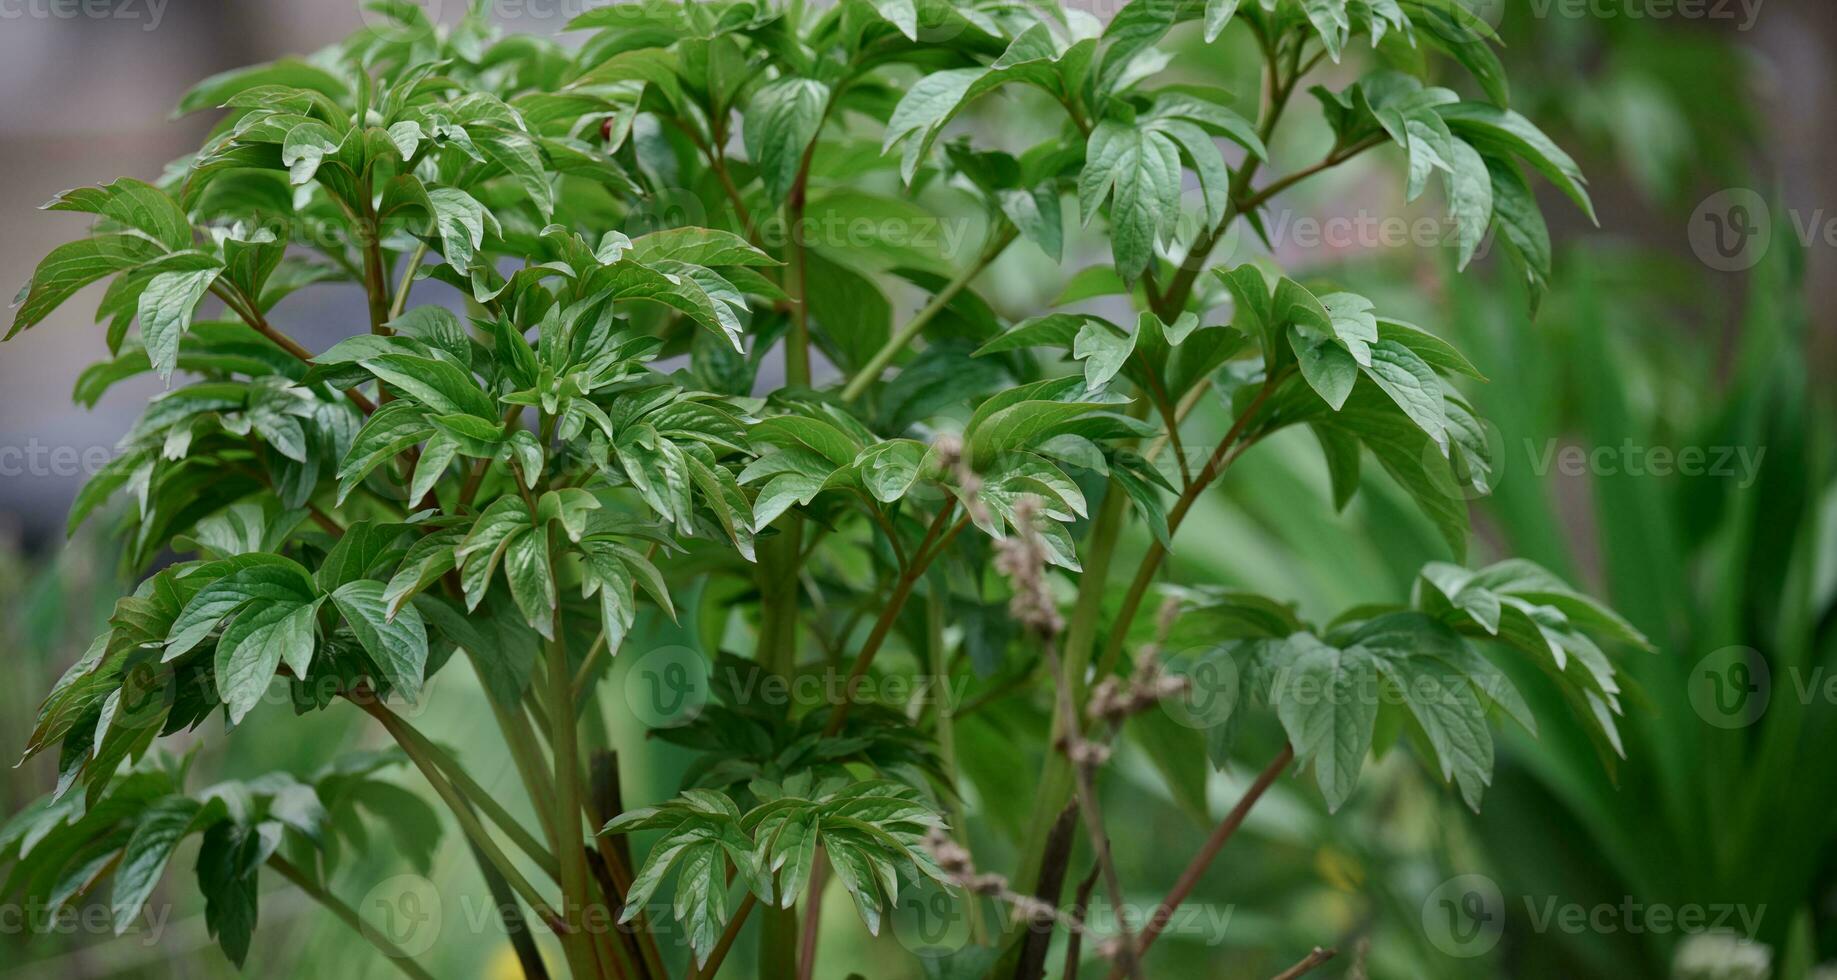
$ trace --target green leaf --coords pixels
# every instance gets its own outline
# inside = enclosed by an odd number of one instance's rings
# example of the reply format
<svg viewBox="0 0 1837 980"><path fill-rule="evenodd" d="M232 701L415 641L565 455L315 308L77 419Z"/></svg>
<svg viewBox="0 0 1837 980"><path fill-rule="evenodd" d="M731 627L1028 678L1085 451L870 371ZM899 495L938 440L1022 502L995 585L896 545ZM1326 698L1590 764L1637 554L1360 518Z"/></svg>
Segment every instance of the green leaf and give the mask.
<svg viewBox="0 0 1837 980"><path fill-rule="evenodd" d="M861 450L860 444L837 426L825 421L807 416L785 415L764 419L753 426L748 435L754 442L783 447L805 447L816 452L837 467L850 465Z"/></svg>
<svg viewBox="0 0 1837 980"><path fill-rule="evenodd" d="M477 251L483 244L488 223L495 226L495 220L480 202L462 190L442 187L429 191L428 196L433 207L438 231L444 244L442 255L450 264L462 269L470 266Z"/></svg>
<svg viewBox="0 0 1837 980"><path fill-rule="evenodd" d="M363 359L362 365L394 389L415 399L440 415L469 414L489 422L497 418L496 403L465 370L445 360L404 354L392 353Z"/></svg>
<svg viewBox="0 0 1837 980"><path fill-rule="evenodd" d="M664 230L641 236L631 241L631 256L642 262L669 260L709 267L735 266L748 267L768 267L782 264L769 255L755 247L744 238L731 232L701 227L684 227Z"/></svg>
<svg viewBox="0 0 1837 980"><path fill-rule="evenodd" d="M554 213L555 200L548 171L544 165L541 152L529 136L524 133L506 130L488 129L482 139L474 130L474 137L491 161L504 169L526 193L545 221Z"/></svg>
<svg viewBox="0 0 1837 980"><path fill-rule="evenodd" d="M1178 215L1182 173L1177 145L1166 134L1106 119L1094 129L1088 141L1085 166L1080 175L1078 191L1083 221L1088 224L1106 200L1110 201L1110 228L1117 273L1128 283L1140 277L1154 257L1156 243Z"/></svg>
<svg viewBox="0 0 1837 980"><path fill-rule="evenodd" d="M1359 377L1360 369L1353 356L1339 340L1322 336L1298 326L1291 328L1289 336L1302 376L1307 382L1334 411L1340 410L1351 393Z"/></svg>
<svg viewBox="0 0 1837 980"><path fill-rule="evenodd" d="M546 638L553 639L555 635L558 600L554 578L549 557L549 539L546 529L540 527L516 536L508 545L505 554L505 568L512 595L527 622Z"/></svg>
<svg viewBox="0 0 1837 980"><path fill-rule="evenodd" d="M1458 374L1482 381L1488 380L1462 353L1446 341L1414 325L1394 319L1381 318L1376 321L1379 340L1393 342L1407 348L1432 367L1444 373Z"/></svg>
<svg viewBox="0 0 1837 980"><path fill-rule="evenodd" d="M1032 318L1022 321L976 350L974 356L981 357L991 354L1036 347L1058 347L1069 351L1077 338L1089 323L1109 323L1089 315L1060 313ZM1108 328L1120 334L1122 329L1111 324Z"/></svg>
<svg viewBox="0 0 1837 980"><path fill-rule="evenodd" d="M1085 387L1092 392L1101 391L1121 370L1135 350L1139 332L1135 334L1122 332L1091 318L1080 329L1073 342L1073 357L1084 362Z"/></svg>
<svg viewBox="0 0 1837 980"><path fill-rule="evenodd" d="M261 699L280 664L285 662L297 677L306 676L315 648L315 618L322 598L308 603L282 602L246 606L224 631L215 653L217 689L233 725L238 723Z"/></svg>
<svg viewBox="0 0 1837 980"><path fill-rule="evenodd" d="M892 440L868 447L852 463L852 470L858 474L862 484L875 499L882 503L891 504L903 498L917 482L921 474L927 451L924 445L912 440Z"/></svg>
<svg viewBox="0 0 1837 980"><path fill-rule="evenodd" d="M1533 193L1515 164L1494 158L1486 159L1492 183L1495 222L1503 241L1518 257L1524 266L1534 308L1546 289L1552 266L1552 250L1548 228Z"/></svg>
<svg viewBox="0 0 1837 980"><path fill-rule="evenodd" d="M405 527L401 524L364 520L351 523L330 550L313 577L320 591L335 591L347 583L366 578L375 567L391 555L392 547L402 536Z"/></svg>
<svg viewBox="0 0 1837 980"><path fill-rule="evenodd" d="M194 311L222 271L220 265L203 269L162 273L153 277L139 299L139 316L143 341L154 368L164 380L169 380L176 368L181 337L190 325Z"/></svg>
<svg viewBox="0 0 1837 980"><path fill-rule="evenodd" d="M1330 811L1336 812L1352 794L1372 741L1377 713L1377 664L1371 653L1359 647L1343 650L1328 645L1307 634L1297 634L1287 640L1288 659L1270 695L1299 762L1311 765Z"/></svg>
<svg viewBox="0 0 1837 980"><path fill-rule="evenodd" d="M366 421L353 440L339 465L337 499L341 504L369 473L398 454L428 438L435 431L423 408L409 401L397 400L382 406Z"/></svg>
<svg viewBox="0 0 1837 980"><path fill-rule="evenodd" d="M1030 189L1011 188L996 190L995 198L1004 215L1026 239L1037 245L1057 263L1063 256L1063 208L1057 188L1049 183Z"/></svg>
<svg viewBox="0 0 1837 980"><path fill-rule="evenodd" d="M758 90L744 114L743 133L747 154L758 169L769 196L780 199L787 194L796 177L806 153L816 138L828 109L831 92L828 86L814 79L787 77L771 82Z"/></svg>
<svg viewBox="0 0 1837 980"><path fill-rule="evenodd" d="M418 700L428 652L428 641L425 626L418 612L411 606L398 608L392 619L384 583L372 580L347 582L332 593L331 598L363 648L392 687L412 703Z"/></svg>
<svg viewBox="0 0 1837 980"><path fill-rule="evenodd" d="M111 274L139 266L160 256L163 252L158 245L139 235L127 234L105 234L59 246L42 260L23 292L24 296L6 339L40 322L82 288Z"/></svg>
<svg viewBox="0 0 1837 980"><path fill-rule="evenodd" d="M172 252L187 249L194 243L191 225L185 213L169 195L157 188L137 180L122 178L110 184L65 191L43 207L47 210L91 213L121 225L143 232Z"/></svg>
<svg viewBox="0 0 1837 980"><path fill-rule="evenodd" d="M1466 270L1492 223L1494 193L1492 178L1485 159L1467 143L1458 139L1452 141L1452 169L1446 176L1451 216L1458 230L1458 269Z"/></svg>
<svg viewBox="0 0 1837 980"><path fill-rule="evenodd" d="M1432 439L1446 456L1450 450L1447 417L1442 386L1433 369L1410 349L1394 341L1380 341L1371 347L1371 363L1364 371L1402 409L1404 413Z"/></svg>
<svg viewBox="0 0 1837 980"><path fill-rule="evenodd" d="M1204 15L1204 37L1208 44L1217 39L1234 16L1238 8L1240 0L1207 0Z"/></svg>
<svg viewBox="0 0 1837 980"><path fill-rule="evenodd" d="M1436 107L1450 129L1483 152L1491 151L1495 155L1516 154L1524 159L1570 197L1592 222L1599 223L1586 188L1586 180L1575 161L1526 118L1514 111L1482 103L1463 102Z"/></svg>
<svg viewBox="0 0 1837 980"><path fill-rule="evenodd" d="M238 94L263 86L281 86L311 90L335 99L349 98L349 88L336 74L302 60L289 58L261 65L231 70L210 77L192 88L181 98L177 111L181 115L222 105Z"/></svg>
<svg viewBox="0 0 1837 980"><path fill-rule="evenodd" d="M972 426L965 431L965 438L972 448L972 466L978 469L988 469L989 465L1006 453L1027 448L1054 433L1061 425L1105 406L1100 403L1029 400L1002 407L988 415L972 420Z"/></svg>
<svg viewBox="0 0 1837 980"><path fill-rule="evenodd" d="M212 826L204 833L196 864L198 886L206 901L205 920L208 932L216 938L226 957L239 968L245 962L258 919L258 872L263 859L264 842L261 833L223 821Z"/></svg>
<svg viewBox="0 0 1837 980"><path fill-rule="evenodd" d="M885 19L896 27L909 40L918 41L918 16L914 0L868 0L873 8Z"/></svg>
<svg viewBox="0 0 1837 980"><path fill-rule="evenodd" d="M205 810L204 805L185 796L169 796L151 803L138 817L115 874L110 906L113 912L114 932L120 935L133 925L164 871L180 841L195 829L195 822Z"/></svg>
<svg viewBox="0 0 1837 980"><path fill-rule="evenodd" d="M282 144L281 164L289 170L290 183L296 186L304 185L312 181L326 158L340 153L340 138L326 124L315 120L308 120L292 127L287 133Z"/></svg>
<svg viewBox="0 0 1837 980"><path fill-rule="evenodd" d="M1350 35L1351 25L1347 10L1348 0L1298 0L1303 12L1316 31L1329 55L1336 64L1340 61L1341 52Z"/></svg>
<svg viewBox="0 0 1837 980"><path fill-rule="evenodd" d="M1436 621L1411 612L1374 619L1350 639L1375 654L1378 667L1394 683L1437 754L1444 779L1453 779L1469 806L1477 811L1484 788L1490 783L1493 764L1493 744L1485 713L1464 666L1471 664L1460 649L1464 641ZM1501 695L1518 710L1524 710L1508 684L1509 696Z"/></svg>

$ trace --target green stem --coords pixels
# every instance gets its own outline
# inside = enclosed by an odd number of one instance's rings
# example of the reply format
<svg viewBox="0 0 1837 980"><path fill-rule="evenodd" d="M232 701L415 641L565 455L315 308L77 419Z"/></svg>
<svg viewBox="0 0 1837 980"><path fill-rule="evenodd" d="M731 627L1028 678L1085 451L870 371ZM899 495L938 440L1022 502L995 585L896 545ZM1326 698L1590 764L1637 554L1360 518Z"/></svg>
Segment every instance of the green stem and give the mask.
<svg viewBox="0 0 1837 980"><path fill-rule="evenodd" d="M1189 484L1168 514L1168 535L1170 539L1179 529L1202 493L1255 440L1250 434L1250 426L1285 374L1279 373L1268 378L1219 444L1198 476ZM1114 670L1134 619L1167 553L1166 547L1158 541L1153 541L1142 559L1112 626L1104 652L1097 665L1097 677L1106 676Z"/></svg>
<svg viewBox="0 0 1837 980"><path fill-rule="evenodd" d="M504 877L530 907L551 927L562 933L575 933L574 928L554 911L480 824L468 800L459 793L428 757L411 747L412 741L401 733L399 719L387 710L371 710L370 705L381 706L371 698L367 703L359 701L394 737L453 814L466 836Z"/></svg>
<svg viewBox="0 0 1837 980"><path fill-rule="evenodd" d="M690 976L691 980L711 980L716 974L738 936L744 923L758 902L755 895L749 890L744 900L734 914L716 945L711 951L708 959L697 968L692 969Z"/></svg>
<svg viewBox="0 0 1837 980"><path fill-rule="evenodd" d="M1079 592L1065 633L1062 655L1065 671L1062 680L1074 706L1085 702L1085 676L1091 659L1107 589L1106 585L1126 513L1126 494L1114 481L1108 488L1090 532ZM1073 790L1073 774L1068 760L1061 753L1048 753L1038 784L1028 840L1045 841L1047 829L1057 820ZM1039 883L1045 853L1039 848L1026 848L1014 879L1016 891L1033 895ZM1055 744L1070 732L1077 716L1055 709L1049 744Z"/></svg>
<svg viewBox="0 0 1837 980"><path fill-rule="evenodd" d="M608 654L610 649L606 631L602 629L574 675L571 685L573 703L578 706L583 705L593 670L601 657Z"/></svg>
<svg viewBox="0 0 1837 980"><path fill-rule="evenodd" d="M517 704L503 705L488 697L501 734L535 811L542 830L552 852L559 850L558 838L552 821L555 805L549 767L526 715Z"/></svg>
<svg viewBox="0 0 1837 980"><path fill-rule="evenodd" d="M809 317L807 294L807 261L804 224L809 171L817 140L813 139L803 157L785 206L788 240L786 248L785 290L792 304L792 318L791 329L785 341L784 364L786 386L791 387L809 387L811 383Z"/></svg>
<svg viewBox="0 0 1837 980"><path fill-rule="evenodd" d="M1139 962L1170 921L1174 913L1190 894L1209 865L1242 824L1249 811L1294 759L1292 746L1286 745L1264 769L1228 815L1224 818L1186 868L1167 897L1157 908L1144 929L1131 961ZM1121 980L1122 970L1120 965L1110 974L1110 980Z"/></svg>
<svg viewBox="0 0 1837 980"><path fill-rule="evenodd" d="M433 976L421 967L403 951L385 938L379 930L368 927L353 908L321 886L279 854L270 855L267 864L274 870L324 907L343 923L361 936L403 973L414 980L433 980Z"/></svg>
<svg viewBox="0 0 1837 980"><path fill-rule="evenodd" d="M405 311L414 280L429 251L429 246L424 242L418 245L412 254L399 282L393 302L389 308L388 319L392 322L402 316Z"/></svg>
<svg viewBox="0 0 1837 980"><path fill-rule="evenodd" d="M920 544L911 563L901 574L854 662L845 684L843 700L836 707L823 733L823 738L833 737L841 730L852 707L855 692L924 571L963 525L960 523L947 533L946 528L955 509L954 501L941 508Z"/></svg>
<svg viewBox="0 0 1837 980"><path fill-rule="evenodd" d="M365 267L365 283L371 322L371 333L385 336L388 332L390 295L388 291L387 273L383 259L378 223L373 209L369 204L369 189L367 185L364 190L366 204L364 253Z"/></svg>
<svg viewBox="0 0 1837 980"><path fill-rule="evenodd" d="M940 576L933 577L932 590L926 602L928 661L936 708L934 737L938 747L939 761L952 792L946 795L946 804L953 828L960 842L967 848L969 844L967 819L962 798L956 793L959 773L955 733L956 707L952 699L948 653L945 647L944 632L947 614L948 591ZM973 943L980 944L985 940L984 922L973 904L969 916L970 938ZM813 890L810 908L815 909L821 894ZM813 889L817 883L813 875Z"/></svg>
<svg viewBox="0 0 1837 980"><path fill-rule="evenodd" d="M898 354L906 348L928 323L948 307L949 303L992 263L1019 234L1014 226L1004 221L1002 229L991 240L978 259L935 295L930 302L909 321L897 330L850 381L841 393L843 402L855 402L879 380L880 375Z"/></svg>
<svg viewBox="0 0 1837 980"><path fill-rule="evenodd" d="M583 849L581 780L574 723L571 676L565 644L557 627L557 637L546 642L546 708L554 766L555 806L555 830L558 840L564 919L574 936L564 938L564 948L577 979L596 975L594 948L581 928L581 916L589 896L588 870Z"/></svg>
<svg viewBox="0 0 1837 980"><path fill-rule="evenodd" d="M803 561L804 521L793 513L780 522L784 532L761 548L760 560L762 616L757 660L763 669L788 680L795 673L799 649L800 601L800 572ZM796 908L782 909L768 903L759 913L761 918L757 949L757 976L762 980L779 980L793 976L796 968L797 916Z"/></svg>
<svg viewBox="0 0 1837 980"><path fill-rule="evenodd" d="M380 718L384 712L393 720L383 722L412 758L424 759L438 769L468 801L479 809L551 878L558 878L558 866L556 858L513 818L498 800L461 768L456 760L409 723L378 703L370 713Z"/></svg>
<svg viewBox="0 0 1837 980"><path fill-rule="evenodd" d="M251 328L297 359L310 365L315 355L290 337L274 327L261 313L253 301L220 285L212 285L211 292L218 297ZM371 400L355 389L348 389L345 394L366 414L374 413L376 406Z"/></svg>

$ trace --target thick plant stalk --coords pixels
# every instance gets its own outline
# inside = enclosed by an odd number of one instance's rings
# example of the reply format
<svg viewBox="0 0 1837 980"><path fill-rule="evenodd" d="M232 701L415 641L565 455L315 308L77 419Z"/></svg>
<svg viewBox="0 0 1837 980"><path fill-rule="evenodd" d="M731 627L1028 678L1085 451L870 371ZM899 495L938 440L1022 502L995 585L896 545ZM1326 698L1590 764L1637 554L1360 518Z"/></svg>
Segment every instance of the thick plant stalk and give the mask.
<svg viewBox="0 0 1837 980"><path fill-rule="evenodd" d="M492 707L508 749L536 813L552 853L558 849L558 838L553 821L554 807L554 792L548 766L529 724L528 717L515 705L507 709L493 701Z"/></svg>
<svg viewBox="0 0 1837 980"><path fill-rule="evenodd" d="M1074 705L1084 701L1084 679L1095 644L1096 632L1104 601L1104 589L1126 512L1126 493L1112 483L1093 522L1080 590L1065 632L1064 655L1066 674L1061 680L1071 692ZM1045 840L1045 829L1052 827L1071 797L1073 781L1069 763L1062 754L1050 751L1038 782L1028 840ZM1042 881L1045 850L1029 848L1023 851L1023 862L1015 876L1016 888L1031 895ZM1076 726L1076 715L1063 713L1055 704L1049 745L1066 736ZM1053 895L1040 897L1056 903L1058 890L1054 888Z"/></svg>
<svg viewBox="0 0 1837 980"><path fill-rule="evenodd" d="M1061 893L1075 837L1077 822L1077 805L1068 804L1054 823L1039 853L1043 856L1041 878L1032 896L1046 906L1056 906ZM1039 980L1043 975L1052 939L1052 929L1045 923L1031 920L1018 945L1018 958L1012 973L1015 980ZM1075 930L1070 934L1074 942L1080 937ZM1095 882L1096 870L1094 866L1091 881Z"/></svg>
<svg viewBox="0 0 1837 980"><path fill-rule="evenodd" d="M433 976L375 929L368 928L353 908L321 886L279 854L270 855L267 863L270 867L328 910L340 921L357 933L374 947L401 972L414 980L434 980Z"/></svg>
<svg viewBox="0 0 1837 980"><path fill-rule="evenodd" d="M821 916L820 912L823 893L828 881L828 861L819 847L812 869L807 893L805 917L799 943L797 980L812 980L814 975Z"/></svg>
<svg viewBox="0 0 1837 980"><path fill-rule="evenodd" d="M760 564L761 624L757 659L763 669L787 680L795 673L799 639L800 567L804 535L803 519L793 513L780 522L785 531L762 547ZM775 980L793 975L796 969L798 925L796 908L763 907L757 947L759 980Z"/></svg>
<svg viewBox="0 0 1837 980"><path fill-rule="evenodd" d="M590 756L589 790L587 800L590 809L589 820L599 827L624 810L619 782L617 753L600 749ZM613 910L615 921L623 915L626 895L631 883L632 860L628 849L630 840L624 836L611 836L595 833L594 842L612 884L610 898L619 906ZM667 980L668 974L664 967L646 913L642 909L630 923L630 931L624 933L637 950L641 975L651 980Z"/></svg>
<svg viewBox="0 0 1837 980"><path fill-rule="evenodd" d="M1117 970L1139 980L1139 958L1128 921L1125 897L1115 865L1108 837L1104 829L1093 778L1094 763L1081 752L1090 746L1075 732L1057 746L1071 758L1074 780L1074 797L1087 830L1094 858L1112 902L1120 946ZM1043 642L1044 653L1055 676L1061 678L1065 676L1055 642L1049 635ZM1074 710L1066 684L1061 680L1055 684L1061 709L1069 715Z"/></svg>
<svg viewBox="0 0 1837 980"><path fill-rule="evenodd" d="M927 624L928 668L932 675L932 690L945 692L937 696L934 718L934 737L938 747L939 759L952 791L945 800L953 831L963 845L968 846L967 815L957 789L959 770L955 732L956 706L950 693L948 652L945 647L944 630L947 614L945 599L949 592L940 575L933 580L931 593L926 604ZM985 938L985 928L981 917L973 906L968 921L971 941L980 944ZM815 907L821 891L813 891L811 907Z"/></svg>
<svg viewBox="0 0 1837 980"><path fill-rule="evenodd" d="M565 644L557 628L557 637L545 643L546 657L547 711L555 773L556 816L555 824L562 895L562 916L570 934L562 938L571 966L578 976L594 975L595 948L582 929L582 913L589 898L588 870L582 849L581 818L581 781L573 722L571 677Z"/></svg>
<svg viewBox="0 0 1837 980"><path fill-rule="evenodd" d="M517 957L526 980L550 980L545 963L516 901L516 897L508 882L477 847L467 842L505 927L507 936Z"/></svg>

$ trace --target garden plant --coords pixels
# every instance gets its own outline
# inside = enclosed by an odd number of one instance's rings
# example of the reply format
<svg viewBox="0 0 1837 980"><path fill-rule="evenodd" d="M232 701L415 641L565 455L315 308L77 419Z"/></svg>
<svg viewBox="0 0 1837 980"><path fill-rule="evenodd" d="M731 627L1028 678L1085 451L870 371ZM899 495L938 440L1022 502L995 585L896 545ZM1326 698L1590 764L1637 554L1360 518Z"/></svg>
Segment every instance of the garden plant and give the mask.
<svg viewBox="0 0 1837 980"><path fill-rule="evenodd" d="M423 868L442 821L454 824L475 857L527 977L714 977L746 931L761 978L880 973L871 963L816 964L819 897L840 887L874 934L915 894L943 895L968 925L963 943L912 952L934 976L1039 978L1057 956L1072 975L1155 976L1155 945L1269 786L1297 769L1337 811L1373 755L1411 751L1476 810L1493 773L1494 723L1584 731L1609 770L1620 755L1618 658L1650 647L1638 629L1549 572L1521 559L1467 568L1468 502L1488 492L1494 464L1485 425L1462 394L1511 364L1476 364L1438 336L1329 283L1291 279L1270 261L1223 262L1220 242L1257 239L1285 191L1320 173L1395 155L1409 197L1440 195L1463 267L1490 240L1535 301L1549 281L1552 252L1534 181L1593 216L1578 166L1511 104L1490 24L1457 0L1132 0L1108 17L1019 2L651 0L593 9L569 25L571 43L492 32L482 9L443 27L410 2L370 3L366 28L338 48L208 78L179 107L220 117L205 145L158 177L70 190L46 207L95 216L91 235L52 251L20 294L13 335L99 281L107 358L77 379L80 403L149 372L166 385L77 501L69 524L109 520L139 584L44 702L26 754L55 753L57 787L0 831L7 890L56 907L105 895L118 930L131 926L188 837L212 936L239 965L255 940L264 872L306 891L411 977L430 975L336 887L349 851L392 848ZM1310 623L1284 598L1180 576L1179 550L1233 548L1185 527L1197 501L1270 436L1291 428L1312 434L1338 507L1374 472L1402 488L1446 541L1404 604L1367 603ZM1246 728L1278 739L1177 880L1143 880L1111 855L1102 786L1118 738L1173 722L1201 748L1159 760L1198 778L1235 764ZM299 712L364 712L397 746L307 772L209 784L168 741L288 724L274 700ZM527 801L502 801L411 712L440 671L475 673ZM699 708L647 723L698 759L676 798L628 801L606 717L649 691ZM1106 253L1055 304L1010 317L978 295L978 283L1014 251L1058 263L1095 234ZM1261 92L1227 92L1166 77L1165 39L1187 34L1260 57ZM1011 700L1039 708L1000 765L1002 784L972 787L957 716ZM289 336L289 296L341 288L366 301L343 341L315 352ZM1026 794L1033 812L995 867L971 844L975 798ZM1020 148L972 124L978 104L1008 97L1052 115L1052 137ZM1285 118L1321 115L1333 139L1314 162L1283 170L1271 160ZM1523 688L1570 710L1533 718ZM1130 916L1123 885L1160 903Z"/></svg>

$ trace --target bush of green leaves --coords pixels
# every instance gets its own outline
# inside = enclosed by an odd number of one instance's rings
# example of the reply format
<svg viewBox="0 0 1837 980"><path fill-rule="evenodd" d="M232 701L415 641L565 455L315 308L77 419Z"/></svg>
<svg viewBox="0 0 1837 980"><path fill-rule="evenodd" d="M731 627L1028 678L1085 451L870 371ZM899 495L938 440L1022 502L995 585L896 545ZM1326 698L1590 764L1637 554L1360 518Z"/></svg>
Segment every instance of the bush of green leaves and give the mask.
<svg viewBox="0 0 1837 980"><path fill-rule="evenodd" d="M1533 172L1589 210L1577 166L1510 104L1488 26L1451 0L1132 0L1110 20L1001 1L845 0L835 5L646 1L590 11L571 25L582 44L492 33L479 11L444 29L406 2L371 3L371 27L336 49L209 78L180 107L220 116L207 143L152 184L130 179L62 194L47 207L96 216L92 234L48 255L21 294L15 335L98 281L109 357L78 379L80 402L145 372L167 383L75 505L70 525L109 514L141 583L46 699L27 752L57 751L58 787L0 831L9 889L61 906L107 892L118 929L132 923L183 838L201 835L196 874L213 934L236 963L249 952L264 866L358 924L332 887L340 850L380 845L364 828L382 820L425 868L436 811L377 772L409 759L476 852L528 971L541 972L530 929L553 931L574 977L712 976L749 917L761 924L760 976L811 975L798 956L798 903L833 878L872 932L924 880L972 893L977 942L930 965L953 976L1037 976L1056 930L1082 937L1083 924L1057 911L1071 838L1052 830L1075 799L1109 890L1120 898L1091 776L1114 729L1205 675L1233 677L1191 767L1225 766L1242 724L1279 725L1289 743L1194 861L1200 874L1261 791L1292 762L1311 769L1329 810L1348 800L1368 754L1407 740L1476 808L1492 771L1491 714L1537 725L1496 659L1535 664L1611 760L1621 705L1611 649L1646 645L1621 618L1529 563L1429 565L1407 605L1367 605L1314 625L1279 600L1165 577L1188 511L1240 455L1283 428L1311 430L1342 508L1374 461L1465 556L1468 498L1487 492L1491 463L1481 424L1458 391L1482 372L1432 331L1389 317L1364 297L1289 278L1268 263L1213 267L1213 247L1298 181L1382 147L1396 147L1411 198L1440 186L1466 263L1490 231L1536 292L1549 273L1549 237L1526 177ZM657 733L701 754L679 799L620 814L606 783L605 737L575 719L650 623L693 616L715 665L712 704L690 725ZM897 671L972 678L988 695L1053 706L1033 738L1046 766L1023 785L1036 799L1010 875L977 874L965 852L952 706L866 701L859 682ZM217 719L232 735L272 690L301 712L365 710L400 744L400 754L341 761L320 774L196 788L159 740ZM525 827L400 712L439 670L476 672L538 819ZM1049 309L1011 322L976 295L977 278L1011 249L1062 259L1072 219L1105 232L1113 261L1079 272L1065 302L1102 298L1128 319ZM1260 97L1165 81L1162 42L1175 33L1246 33L1264 60ZM1058 135L1019 153L987 147L952 122L1000 89L1057 108ZM288 337L289 295L361 289L368 316L323 352ZM1285 114L1311 102L1335 137L1320 162L1279 176L1268 148ZM1130 974L1185 893L1177 887L1153 922L1098 950ZM755 681L845 677L818 701L761 702ZM950 253L910 234L954 220L978 229L977 244ZM1352 85L1303 89L1325 60L1366 66ZM426 974L375 930L363 933L408 974ZM662 916L680 919L687 952L653 935ZM1204 637L1164 663L1152 647L1171 636ZM997 902L1018 905L1031 930L989 915ZM594 928L593 909L615 911L621 929ZM642 854L621 834L656 832Z"/></svg>

